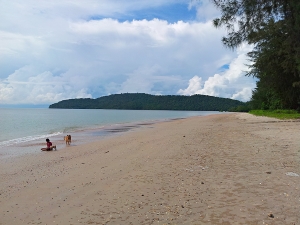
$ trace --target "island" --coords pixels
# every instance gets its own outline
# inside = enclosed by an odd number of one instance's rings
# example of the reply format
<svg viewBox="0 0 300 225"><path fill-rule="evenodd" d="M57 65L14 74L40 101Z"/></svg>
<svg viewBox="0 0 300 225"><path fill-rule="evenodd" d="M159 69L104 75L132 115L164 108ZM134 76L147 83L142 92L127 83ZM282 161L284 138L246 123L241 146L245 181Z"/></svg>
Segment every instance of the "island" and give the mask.
<svg viewBox="0 0 300 225"><path fill-rule="evenodd" d="M107 96L103 96L95 99L89 98L80 98L64 100L50 105L49 108L76 109L116 109L139 110L172 110L195 111L229 111L234 108L243 107L246 103L236 100L225 98L203 95L196 94L191 96L173 95L153 95L142 93L123 93L121 94L114 94Z"/></svg>

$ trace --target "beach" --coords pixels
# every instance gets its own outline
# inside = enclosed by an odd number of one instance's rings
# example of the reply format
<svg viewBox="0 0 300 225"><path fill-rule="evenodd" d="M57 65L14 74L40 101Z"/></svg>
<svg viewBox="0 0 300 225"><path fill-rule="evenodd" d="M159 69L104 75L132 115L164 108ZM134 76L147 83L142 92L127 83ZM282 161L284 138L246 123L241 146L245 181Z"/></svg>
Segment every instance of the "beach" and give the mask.
<svg viewBox="0 0 300 225"><path fill-rule="evenodd" d="M80 145L73 145L53 151L1 159L0 166L1 181L0 186L0 224L157 224L292 224L300 224L300 157L299 120L280 120L263 117L258 117L245 113L223 114L185 118L145 125L139 129ZM39 151L39 146L32 146Z"/></svg>

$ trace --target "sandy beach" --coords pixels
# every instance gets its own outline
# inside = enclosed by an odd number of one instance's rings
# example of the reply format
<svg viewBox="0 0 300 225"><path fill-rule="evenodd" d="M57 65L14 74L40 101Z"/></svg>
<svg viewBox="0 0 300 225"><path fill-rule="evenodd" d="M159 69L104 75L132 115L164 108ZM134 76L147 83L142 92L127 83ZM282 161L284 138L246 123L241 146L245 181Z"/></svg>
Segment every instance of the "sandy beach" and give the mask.
<svg viewBox="0 0 300 225"><path fill-rule="evenodd" d="M300 157L299 120L284 121L240 113L232 113L188 118L146 125L140 129L124 133L120 136L110 137L92 143L61 148L56 151L0 159L0 224L63 224L188 224L229 224L285 224L296 225L300 224ZM32 146L40 151L38 146Z"/></svg>

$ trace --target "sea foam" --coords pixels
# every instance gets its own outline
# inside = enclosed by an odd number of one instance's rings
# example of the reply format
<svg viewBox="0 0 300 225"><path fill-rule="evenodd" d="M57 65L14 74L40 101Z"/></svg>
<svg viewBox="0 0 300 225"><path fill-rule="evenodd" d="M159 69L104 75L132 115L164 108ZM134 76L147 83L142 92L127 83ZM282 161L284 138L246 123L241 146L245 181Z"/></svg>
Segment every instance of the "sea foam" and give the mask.
<svg viewBox="0 0 300 225"><path fill-rule="evenodd" d="M32 141L40 139L42 139L55 136L62 134L61 132L57 132L55 133L43 135L38 135L23 137L9 140L1 142L0 143L0 147L6 146L10 146L16 144Z"/></svg>

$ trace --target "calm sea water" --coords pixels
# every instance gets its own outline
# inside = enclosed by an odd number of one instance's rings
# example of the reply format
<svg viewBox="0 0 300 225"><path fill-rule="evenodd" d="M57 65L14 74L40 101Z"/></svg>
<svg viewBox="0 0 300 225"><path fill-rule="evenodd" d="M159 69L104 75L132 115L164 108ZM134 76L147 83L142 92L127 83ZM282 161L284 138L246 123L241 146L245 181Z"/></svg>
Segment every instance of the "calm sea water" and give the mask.
<svg viewBox="0 0 300 225"><path fill-rule="evenodd" d="M93 132L93 134L101 135L105 134L100 130L104 127L115 125L122 125L130 123L135 123L166 120L180 118L184 118L194 116L214 114L218 114L220 112L194 111L158 111L136 110L112 110L90 109L50 109L46 108L42 109L12 109L0 108L0 124L1 128L0 141L0 149L9 146L19 145L17 144L40 140L44 140L46 138L54 138L57 136L61 136L64 134L72 134L89 130L98 130L98 132Z"/></svg>

